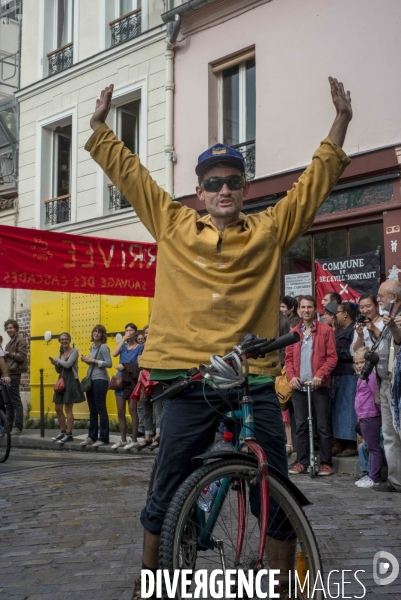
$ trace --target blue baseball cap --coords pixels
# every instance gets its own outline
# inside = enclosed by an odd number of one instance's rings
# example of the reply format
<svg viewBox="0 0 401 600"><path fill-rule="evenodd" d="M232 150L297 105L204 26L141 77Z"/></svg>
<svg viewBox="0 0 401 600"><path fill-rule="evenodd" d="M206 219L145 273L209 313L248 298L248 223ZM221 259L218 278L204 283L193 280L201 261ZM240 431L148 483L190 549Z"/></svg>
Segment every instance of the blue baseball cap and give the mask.
<svg viewBox="0 0 401 600"><path fill-rule="evenodd" d="M243 173L246 171L244 158L241 152L229 146L220 143L213 146L201 154L198 158L198 163L195 169L196 174L199 176L203 174L213 163L226 162L236 168Z"/></svg>

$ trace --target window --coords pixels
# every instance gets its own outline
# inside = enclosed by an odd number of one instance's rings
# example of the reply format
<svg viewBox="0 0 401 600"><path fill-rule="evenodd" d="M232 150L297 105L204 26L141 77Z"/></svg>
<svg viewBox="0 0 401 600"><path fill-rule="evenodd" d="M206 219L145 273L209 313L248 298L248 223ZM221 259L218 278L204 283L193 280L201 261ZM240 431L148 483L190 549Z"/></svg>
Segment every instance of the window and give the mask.
<svg viewBox="0 0 401 600"><path fill-rule="evenodd" d="M346 229L340 229L316 234L315 233L314 238L315 258L317 259L326 258L334 258L348 255L347 254Z"/></svg>
<svg viewBox="0 0 401 600"><path fill-rule="evenodd" d="M116 10L117 18L109 22L111 33L111 46L116 45L138 36L142 31L142 4L141 0L116 0Z"/></svg>
<svg viewBox="0 0 401 600"><path fill-rule="evenodd" d="M52 225L71 221L71 150L72 124L63 126L57 126L53 132L53 166L52 193L53 197L45 202L45 224Z"/></svg>
<svg viewBox="0 0 401 600"><path fill-rule="evenodd" d="M380 247L381 267L382 280L385 280L384 247L383 222L372 223L359 226L354 226L317 233L305 235L298 239L282 260L282 267L283 275L307 272L311 272L315 259L325 259L357 255L374 251ZM313 243L313 254L312 251L312 241Z"/></svg>
<svg viewBox="0 0 401 600"><path fill-rule="evenodd" d="M21 0L0 0L0 17L2 20L3 24L8 24L10 19L19 21L21 17Z"/></svg>
<svg viewBox="0 0 401 600"><path fill-rule="evenodd" d="M138 139L139 131L138 124L139 118L140 100L136 100L118 108L118 126L119 136L129 150L133 153L138 153Z"/></svg>
<svg viewBox="0 0 401 600"><path fill-rule="evenodd" d="M55 36L55 48L58 49L73 41L72 35L73 21L73 0L55 0L55 24L54 28Z"/></svg>
<svg viewBox="0 0 401 600"><path fill-rule="evenodd" d="M283 255L282 265L283 275L307 272L311 272L311 241L312 235L304 235L298 239L284 257Z"/></svg>
<svg viewBox="0 0 401 600"><path fill-rule="evenodd" d="M373 251L380 247L381 251L380 253L381 261L381 272L385 280L384 248L384 243L383 222L378 222L380 223L369 224L349 228L349 239L350 255L365 253Z"/></svg>
<svg viewBox="0 0 401 600"><path fill-rule="evenodd" d="M18 150L17 109L17 105L15 100L11 99L0 102L0 185L6 184L16 184L16 159Z"/></svg>
<svg viewBox="0 0 401 600"><path fill-rule="evenodd" d="M53 196L56 198L70 194L71 153L71 124L63 127L57 127L54 133L54 166L53 189Z"/></svg>
<svg viewBox="0 0 401 600"><path fill-rule="evenodd" d="M248 179L252 179L255 175L255 146L256 124L256 64L254 50L212 67L212 71L219 79L219 107L218 140L241 151L245 158Z"/></svg>
<svg viewBox="0 0 401 600"><path fill-rule="evenodd" d="M52 75L70 67L73 63L73 0L55 0L52 6L53 12L53 29L51 49L47 54L49 69L48 74Z"/></svg>
<svg viewBox="0 0 401 600"><path fill-rule="evenodd" d="M139 125L140 111L140 100L138 99L117 107L117 126L118 136L123 142L126 147L133 153L139 153ZM131 207L130 203L126 199L117 189L113 184L108 185L109 191L109 209L118 210Z"/></svg>
<svg viewBox="0 0 401 600"><path fill-rule="evenodd" d="M118 2L118 13L119 17L126 15L132 11L136 9L141 8L142 2L141 0L117 0Z"/></svg>

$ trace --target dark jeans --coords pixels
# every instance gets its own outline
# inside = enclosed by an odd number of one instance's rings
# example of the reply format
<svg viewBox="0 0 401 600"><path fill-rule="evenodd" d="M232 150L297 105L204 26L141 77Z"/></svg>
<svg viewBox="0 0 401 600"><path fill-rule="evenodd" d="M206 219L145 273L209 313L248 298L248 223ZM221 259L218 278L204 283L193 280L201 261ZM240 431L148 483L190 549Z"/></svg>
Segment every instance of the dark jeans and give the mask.
<svg viewBox="0 0 401 600"><path fill-rule="evenodd" d="M94 442L98 440L98 422L100 417L100 431L99 440L107 444L109 443L109 420L106 405L106 397L109 383L107 380L99 379L97 380L92 380L92 385L90 390L86 393L90 414L90 421L88 435Z"/></svg>
<svg viewBox="0 0 401 600"><path fill-rule="evenodd" d="M154 535L160 535L165 514L174 495L178 488L189 475L200 466L200 462L190 460L195 456L203 453L213 443L217 427L221 417L216 411L227 412L230 408L213 389L206 385L205 392L210 405L205 401L203 385L198 385L184 395L174 399L164 400L162 415L157 477L154 491L141 513L141 522L145 529ZM252 386L250 391L253 399L256 439L266 453L270 464L287 475L288 467L285 446L285 436L279 403L272 384ZM270 513L275 521L270 523L276 539L288 539L294 536L293 531L284 514L277 510L272 500L270 506ZM260 504L259 489L251 485L250 500L252 513L258 517L260 513ZM240 393L236 388L227 391L227 396L234 405Z"/></svg>
<svg viewBox="0 0 401 600"><path fill-rule="evenodd" d="M332 449L330 425L330 411L329 388L323 385L312 392L312 407L314 419L314 427L319 439L320 449L320 463L332 466ZM308 403L307 392L303 392L298 390L292 390L292 398L296 424L297 458L297 463L299 462L305 466L309 466L309 450L308 413Z"/></svg>
<svg viewBox="0 0 401 600"><path fill-rule="evenodd" d="M19 391L21 376L21 374L11 374L10 376L11 382L9 386L5 385L2 386L2 392L6 410L7 419L11 429L14 425L15 429L23 430L23 407Z"/></svg>
<svg viewBox="0 0 401 600"><path fill-rule="evenodd" d="M380 443L381 416L375 416L377 417L360 418L360 424L361 432L366 444L370 459L369 472L369 476L375 483L379 483L381 480L382 454Z"/></svg>

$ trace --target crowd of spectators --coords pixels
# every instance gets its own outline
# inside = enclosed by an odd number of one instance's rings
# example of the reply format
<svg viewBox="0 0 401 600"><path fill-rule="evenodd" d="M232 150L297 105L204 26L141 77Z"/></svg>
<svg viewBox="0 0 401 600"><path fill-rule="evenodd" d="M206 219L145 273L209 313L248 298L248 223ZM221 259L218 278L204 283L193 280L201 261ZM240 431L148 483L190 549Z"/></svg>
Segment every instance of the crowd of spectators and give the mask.
<svg viewBox="0 0 401 600"><path fill-rule="evenodd" d="M312 382L312 402L316 441L320 454L319 476L334 474L332 456L346 457L359 455L361 475L355 485L385 492L401 492L401 440L400 435L401 391L401 355L398 351L401 340L401 283L389 280L381 284L377 296L370 294L362 295L357 303L342 301L341 296L335 292L326 294L319 307L312 296L293 297L285 296L281 299L279 327L281 336L291 330L299 331L300 340L280 355L281 364L291 390L291 402L285 404L282 413L286 431L288 455L293 449L290 424L292 415L295 422L296 459L289 472L293 474L307 473L309 464L308 410L306 381ZM382 466L386 461L388 466L387 482L381 479Z"/></svg>
<svg viewBox="0 0 401 600"><path fill-rule="evenodd" d="M157 447L160 434L160 407L156 401L154 409L149 401L150 393L149 385L145 389L141 383L141 372L138 362L143 350L150 326L146 324L140 332L134 323L125 324L124 334L111 353L107 343L107 332L104 326L98 323L91 332L91 343L88 355L82 355L80 360L88 365L86 376L81 382L78 377L78 365L79 351L71 345L71 335L66 331L59 336L60 348L59 356L50 359L59 377L55 385L53 400L61 432L53 437L54 441L61 444L73 441L74 416L73 411L74 404L87 401L89 410L89 425L87 437L81 442L81 446L91 446L95 448L109 444L109 418L106 401L107 391L114 390L120 433L120 438L112 447L115 451L119 448L126 450L133 448L140 449L147 446ZM115 375L110 378L108 370L112 367L112 356L119 358ZM128 430L126 415L127 408L131 418L131 436L127 436ZM138 440L141 436L145 437L143 441Z"/></svg>

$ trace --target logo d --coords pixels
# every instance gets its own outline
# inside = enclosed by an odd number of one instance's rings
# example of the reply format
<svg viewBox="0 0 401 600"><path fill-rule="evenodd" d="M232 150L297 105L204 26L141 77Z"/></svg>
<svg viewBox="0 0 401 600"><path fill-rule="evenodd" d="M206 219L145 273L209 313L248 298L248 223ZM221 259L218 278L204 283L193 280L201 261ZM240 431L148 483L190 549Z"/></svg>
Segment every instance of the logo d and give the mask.
<svg viewBox="0 0 401 600"><path fill-rule="evenodd" d="M385 551L379 551L374 555L373 562L373 579L377 585L388 585L392 583L398 577L399 571L399 564L397 560L394 555ZM379 576L385 575L390 570L390 564L392 568L392 572L384 578ZM385 560L386 562L378 562Z"/></svg>

